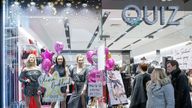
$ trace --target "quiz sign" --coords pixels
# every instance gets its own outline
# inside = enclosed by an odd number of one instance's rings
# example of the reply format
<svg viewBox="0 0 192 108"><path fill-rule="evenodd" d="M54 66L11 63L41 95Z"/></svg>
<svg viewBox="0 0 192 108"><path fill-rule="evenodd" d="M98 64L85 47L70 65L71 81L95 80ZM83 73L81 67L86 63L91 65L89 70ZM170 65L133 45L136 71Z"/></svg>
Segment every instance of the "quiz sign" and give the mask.
<svg viewBox="0 0 192 108"><path fill-rule="evenodd" d="M150 13L147 6L143 6L143 19L141 14L142 14L141 10L142 11L138 6L134 5L129 5L125 7L122 12L122 17L123 21L127 23L128 25L133 26L139 25L143 20L146 24L151 25L155 24L158 20L159 18L160 20L160 25L179 25L180 23L179 21L175 20L175 17L179 8L178 6L169 6L167 7L161 6L158 11L158 7L156 6L153 7L153 18L151 21L149 17L150 17L149 13ZM171 16L166 16L167 17L169 18L165 18L165 10L166 11L170 11L173 12L169 15ZM136 16L132 17L134 16L131 17L131 11L135 11L136 12ZM167 23L166 21L165 23L165 19L168 19ZM157 15L159 15L160 13L160 16ZM159 11L159 14L158 13Z"/></svg>
<svg viewBox="0 0 192 108"><path fill-rule="evenodd" d="M57 72L53 72L55 73L51 76L45 75L47 74L41 75L38 79L38 81L41 87L44 87L46 89L45 94L43 98L43 101L46 102L50 102L63 101L64 99L64 97L62 93L61 92L61 87L68 86L66 85L71 84L71 81L70 77L59 77L59 74Z"/></svg>
<svg viewBox="0 0 192 108"><path fill-rule="evenodd" d="M95 82L97 83L89 83L88 86L88 96L91 97L102 97L103 96L103 92L102 83L98 82L100 83Z"/></svg>

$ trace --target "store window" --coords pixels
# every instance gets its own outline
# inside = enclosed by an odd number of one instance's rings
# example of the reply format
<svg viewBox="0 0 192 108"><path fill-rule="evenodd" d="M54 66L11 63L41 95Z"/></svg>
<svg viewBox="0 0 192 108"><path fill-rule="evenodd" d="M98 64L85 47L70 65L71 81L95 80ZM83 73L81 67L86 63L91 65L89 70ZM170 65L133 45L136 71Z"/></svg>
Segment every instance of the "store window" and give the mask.
<svg viewBox="0 0 192 108"><path fill-rule="evenodd" d="M71 0L66 1L62 0L53 0L49 2L46 0L35 0L31 1L25 0L5 0L3 5L4 7L4 17L3 36L4 46L2 51L4 56L3 69L3 84L4 88L2 88L4 94L2 98L4 102L3 107L9 107L14 108L19 106L23 102L24 98L22 91L23 86L19 81L19 76L22 70L26 65L26 60L29 54L34 54L37 58L37 66L42 62L42 52L48 50L56 54L58 53L58 49L55 48L55 44L59 44L64 46L59 53L64 55L66 59L66 64L69 65L75 64L76 60L75 61L76 54L80 53L85 54L87 50L94 50L98 48L100 44L101 28L101 22L102 18L101 13L101 1L95 0L88 2L79 0L75 1Z"/></svg>

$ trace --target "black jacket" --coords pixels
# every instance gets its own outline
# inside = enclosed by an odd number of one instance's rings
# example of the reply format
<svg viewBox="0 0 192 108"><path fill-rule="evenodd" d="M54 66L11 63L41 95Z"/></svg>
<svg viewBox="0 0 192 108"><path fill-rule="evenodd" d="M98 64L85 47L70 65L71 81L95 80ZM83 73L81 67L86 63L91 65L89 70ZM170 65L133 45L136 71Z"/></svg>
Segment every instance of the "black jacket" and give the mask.
<svg viewBox="0 0 192 108"><path fill-rule="evenodd" d="M192 108L191 103L190 95L190 91L188 82L188 78L187 78L186 74L179 69L177 69L172 72L171 73L172 78L171 76L171 78L174 89L175 99L175 108Z"/></svg>
<svg viewBox="0 0 192 108"><path fill-rule="evenodd" d="M138 73L140 74L136 75L135 79L134 79L132 92L131 96L131 100L130 107L128 108L146 108L147 97L146 88L146 84L150 79L150 75L147 73L141 74L143 73Z"/></svg>

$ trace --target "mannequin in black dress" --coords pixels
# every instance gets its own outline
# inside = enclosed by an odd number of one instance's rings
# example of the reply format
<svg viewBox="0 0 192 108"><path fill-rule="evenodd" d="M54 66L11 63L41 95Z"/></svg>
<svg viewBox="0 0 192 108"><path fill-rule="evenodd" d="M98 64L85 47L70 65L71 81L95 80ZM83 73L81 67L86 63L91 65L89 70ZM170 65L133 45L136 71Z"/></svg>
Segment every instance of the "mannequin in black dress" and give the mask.
<svg viewBox="0 0 192 108"><path fill-rule="evenodd" d="M27 59L26 67L24 68L19 77L19 79L25 86L23 91L25 96L26 108L29 108L30 99L31 95L32 97L33 95L36 102L37 107L40 108L41 106L39 96L41 94L41 90L38 82L38 79L41 74L41 72L39 68L37 67L36 60L36 56L34 54L30 54Z"/></svg>
<svg viewBox="0 0 192 108"><path fill-rule="evenodd" d="M66 64L64 56L60 55L59 54L56 58L55 63L56 61L56 64L52 66L49 72L51 74L55 73L53 72L58 72L59 76L62 77L67 77L68 75L68 69L66 68ZM64 97L64 101L61 102L61 108L66 108L66 103L67 93L69 93L69 85L66 86L62 87L61 88L61 92L62 92ZM56 103L57 102L52 102L51 107L51 108L55 108L54 107Z"/></svg>

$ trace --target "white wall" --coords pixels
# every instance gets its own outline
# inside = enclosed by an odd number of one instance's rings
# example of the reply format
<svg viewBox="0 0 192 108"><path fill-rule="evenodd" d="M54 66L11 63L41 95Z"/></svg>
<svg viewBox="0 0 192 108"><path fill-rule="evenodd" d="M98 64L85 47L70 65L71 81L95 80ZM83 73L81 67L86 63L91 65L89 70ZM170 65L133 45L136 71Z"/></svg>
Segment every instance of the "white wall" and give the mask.
<svg viewBox="0 0 192 108"><path fill-rule="evenodd" d="M171 56L173 57L173 59L178 61L181 69L192 69L192 43L191 41L187 41L187 42L182 43L169 47L165 47L167 48L160 49L160 55L161 59L162 57ZM151 51L153 52L146 53L138 56L135 56L134 59L135 63L138 63L142 60L139 60L143 57L146 57L147 61L150 62L157 59L157 56L155 51ZM158 61L160 62L163 60Z"/></svg>

